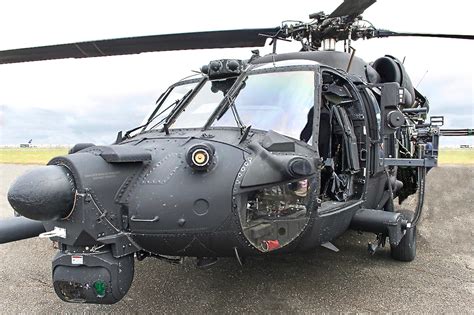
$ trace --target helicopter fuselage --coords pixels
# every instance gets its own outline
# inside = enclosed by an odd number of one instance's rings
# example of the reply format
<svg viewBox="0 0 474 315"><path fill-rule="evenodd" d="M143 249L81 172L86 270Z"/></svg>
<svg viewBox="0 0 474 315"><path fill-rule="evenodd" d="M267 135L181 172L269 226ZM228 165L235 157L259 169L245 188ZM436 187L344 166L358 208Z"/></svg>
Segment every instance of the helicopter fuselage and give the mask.
<svg viewBox="0 0 474 315"><path fill-rule="evenodd" d="M400 85L410 94L410 82L398 82L393 90L384 90L379 73L360 59L345 53L327 52L301 52L292 54L264 56L249 63L231 60L214 61L209 64L206 75L176 83L163 94L153 112L140 127L117 138L116 143L110 146L76 145L68 155L55 158L34 174L25 174L13 187L9 196L12 206L24 216L43 221L48 237L58 243L60 251L53 261L53 279L55 290L62 299L72 302L112 303L121 299L130 286L133 273L133 257L142 258L150 256L173 261L186 256L205 258L232 256L241 262L244 257L309 250L331 241L350 228L356 213L364 209L393 211L393 197L404 189L394 166L388 171L383 159L399 157L398 143L407 139L395 135L399 122ZM34 189L44 182L63 182L47 193ZM385 233L387 218L371 225L368 229ZM389 214L396 228L389 233L401 233L401 216ZM25 192L23 181L33 188ZM40 214L36 208L46 205ZM87 290L93 282L95 291Z"/></svg>
<svg viewBox="0 0 474 315"><path fill-rule="evenodd" d="M171 128L166 135L160 128L154 128L108 147L93 146L51 161L49 165L62 165L72 173L77 191L74 209L65 220L46 223L48 231L58 227L68 230L68 237L60 242L65 245L86 246L94 241L111 244L115 255L129 254L141 250L159 255L211 257L217 256L254 255L268 252L268 241L273 246L271 251L284 252L313 248L338 236L348 228L354 212L363 206L372 208L381 196L371 196L377 189L366 190L369 186L379 187L384 167L377 169L380 146L368 149L370 127L366 111L374 111L374 104L360 96L355 86L336 71L311 60L298 60L290 57L276 64L260 62L241 76L263 76L273 73L280 76L288 73L299 72L310 73L312 103L305 104L305 112L296 113L304 123L295 128L301 132L307 123L309 108L318 113L330 106L332 122L324 123L324 136L332 138L330 143L323 138L325 157L320 156L319 116L312 120L311 139L309 143L272 130L263 130L252 127L244 140L241 127L177 128ZM213 162L205 169L195 169L188 161L189 150L202 144L212 146ZM331 103L324 98L321 89L322 85L341 90L341 100L352 104L341 105ZM308 167L305 174L293 174L290 163L299 159ZM299 196L294 195L300 184L306 186ZM293 108L288 104L287 112L303 108ZM323 83L322 73L330 82ZM106 157L115 154L116 160ZM190 100L199 97L191 94ZM80 235L87 235L85 242ZM295 196L300 200L288 200ZM192 91L199 96L200 90ZM351 136L347 138L345 128ZM243 111L244 116L252 115ZM338 178L328 178L335 174ZM365 151L365 157L359 151Z"/></svg>

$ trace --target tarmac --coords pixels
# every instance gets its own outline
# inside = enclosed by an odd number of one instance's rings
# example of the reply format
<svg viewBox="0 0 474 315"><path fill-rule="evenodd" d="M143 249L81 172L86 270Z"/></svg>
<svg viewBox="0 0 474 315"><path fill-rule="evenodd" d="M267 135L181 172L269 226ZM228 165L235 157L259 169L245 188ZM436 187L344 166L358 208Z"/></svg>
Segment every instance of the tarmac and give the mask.
<svg viewBox="0 0 474 315"><path fill-rule="evenodd" d="M474 307L474 228L474 167L456 166L444 166L430 170L428 175L427 192L422 220L418 228L417 258L412 262L406 263L391 260L388 248L384 248L369 256L366 244L374 239L374 235L367 233L362 235L350 230L333 242L341 250L337 253L323 248L317 251L274 258L251 258L241 267L235 259L220 259L214 267L206 270L196 269L193 259L186 259L182 265L174 265L151 258L135 264L135 279L129 292L123 300L113 305L70 304L63 302L55 295L51 281L51 259L56 251L47 239L30 239L8 244L0 245L0 313L156 313L293 313L362 312L473 313ZM14 215L6 199L7 190L14 178L33 166L0 164L0 219ZM414 206L414 200L408 200L404 207Z"/></svg>

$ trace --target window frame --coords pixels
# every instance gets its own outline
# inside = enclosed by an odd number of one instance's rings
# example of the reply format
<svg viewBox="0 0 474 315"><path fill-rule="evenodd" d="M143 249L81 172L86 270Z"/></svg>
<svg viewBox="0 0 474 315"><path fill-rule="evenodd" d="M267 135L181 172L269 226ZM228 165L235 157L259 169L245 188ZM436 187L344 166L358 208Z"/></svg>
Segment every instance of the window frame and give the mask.
<svg viewBox="0 0 474 315"><path fill-rule="evenodd" d="M192 83L196 83L195 88L199 87L201 83L206 81L206 78L200 77L198 78L186 79L175 83L171 85L161 94L156 103L155 108L151 114L147 118L147 123L143 125L140 132L136 135L149 132L159 130L163 129L154 127L147 130L149 123L150 119L160 110L163 104L167 99L173 90L174 88L188 84ZM193 94L197 91L195 91L191 94Z"/></svg>
<svg viewBox="0 0 474 315"><path fill-rule="evenodd" d="M271 73L291 72L304 71L312 71L314 76L313 93L313 106L315 113L317 112L319 119L319 101L318 96L320 87L319 80L320 75L319 70L320 68L318 64L304 65L276 66L269 68L265 68L261 69L262 64L258 64L257 67L252 67L238 78L228 94L232 99L238 96L240 84L250 76L255 75ZM222 108L226 103L230 97L225 97L222 101L216 108L215 112L213 113L204 127L203 130L209 130L227 128L240 128L237 126L213 126ZM292 138L290 135L282 134L283 135ZM313 127L316 119L313 118ZM254 128L261 131L263 129ZM247 121L243 121L244 125ZM231 110L229 107L227 110ZM268 131L267 129L262 131ZM299 141L301 139L295 139Z"/></svg>

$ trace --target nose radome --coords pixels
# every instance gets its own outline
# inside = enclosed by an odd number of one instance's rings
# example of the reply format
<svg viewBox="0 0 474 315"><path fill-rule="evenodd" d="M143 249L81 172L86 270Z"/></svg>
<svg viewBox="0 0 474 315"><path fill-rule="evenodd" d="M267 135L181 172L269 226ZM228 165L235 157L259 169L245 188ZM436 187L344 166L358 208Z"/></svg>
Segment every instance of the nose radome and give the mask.
<svg viewBox="0 0 474 315"><path fill-rule="evenodd" d="M74 203L75 186L73 176L65 167L54 165L40 167L32 170L19 177L11 186L8 192L8 199L11 205L17 212L26 217L34 220L45 221L55 220L67 217L72 210Z"/></svg>

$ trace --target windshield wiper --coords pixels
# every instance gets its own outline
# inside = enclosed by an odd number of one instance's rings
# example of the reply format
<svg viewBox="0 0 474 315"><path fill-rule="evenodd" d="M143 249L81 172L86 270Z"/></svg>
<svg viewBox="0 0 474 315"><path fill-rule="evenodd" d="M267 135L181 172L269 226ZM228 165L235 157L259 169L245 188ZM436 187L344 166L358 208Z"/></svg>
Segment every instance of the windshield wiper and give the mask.
<svg viewBox="0 0 474 315"><path fill-rule="evenodd" d="M162 104L159 104L152 115L149 116L153 118L151 118L144 124L127 131L124 136L124 138L127 138L130 134L131 133L141 128L145 129L148 125L165 112L170 108L174 106L179 107L177 106L192 92L192 88L181 99L178 99L163 110L158 114L155 113L158 111ZM149 129L152 129L164 122L170 115L174 113L175 110L171 110L173 111L168 115L164 117L158 122Z"/></svg>
<svg viewBox="0 0 474 315"><path fill-rule="evenodd" d="M210 127L210 126L215 120L219 120L222 118L229 108L231 108L233 116L236 122L238 127L240 128L242 133L245 128L245 126L242 121L235 105L235 99L239 92L245 85L246 78L238 82L238 85L233 90L228 92L221 104L222 104L211 117L206 124L204 128L206 129Z"/></svg>
<svg viewBox="0 0 474 315"><path fill-rule="evenodd" d="M231 96L230 94L227 99L227 105L224 106L219 114L216 120L220 120L230 107L232 114L237 125L240 129L240 131L241 135L246 127L242 121L239 114L236 106L235 105L235 100L237 96L245 85L245 79L239 83L239 84L233 92Z"/></svg>
<svg viewBox="0 0 474 315"><path fill-rule="evenodd" d="M146 128L147 125L157 117L160 115L156 115L156 113L160 108L165 100L171 92L172 88L171 87L166 90L166 91L162 93L156 101L155 104L157 105L152 113L146 123L129 130L125 133L123 139L128 138L129 134L141 128ZM163 111L159 114L161 115L164 111Z"/></svg>
<svg viewBox="0 0 474 315"><path fill-rule="evenodd" d="M151 121L155 119L157 115L156 114L163 104L165 100L169 95L171 92L173 88L171 87L169 87L165 92L160 95L160 97L156 100L155 104L156 106L154 110L147 121L144 125L144 126L148 125Z"/></svg>
<svg viewBox="0 0 474 315"><path fill-rule="evenodd" d="M127 138L130 134L131 133L141 128L145 128L152 122L167 110L173 106L176 106L180 101L180 99L178 99L158 114L154 115L151 115L152 118L147 121L146 123L134 128L129 130L125 133L124 138ZM166 116L157 123L150 128L151 129L152 129L161 124L168 116ZM162 105L160 104L157 109ZM155 112L156 114L156 109Z"/></svg>
<svg viewBox="0 0 474 315"><path fill-rule="evenodd" d="M164 124L166 129L174 122L178 113L180 113L186 103L187 100L192 93L195 89L191 89L178 101L176 105L167 117L164 118Z"/></svg>
<svg viewBox="0 0 474 315"><path fill-rule="evenodd" d="M165 131L167 135L168 133L169 135L168 129L175 121L177 117L181 112L187 104L187 100L193 95L195 91L200 91L204 84L206 83L207 79L203 78L194 88L190 90L184 95L171 112L166 118L163 127L162 131Z"/></svg>
<svg viewBox="0 0 474 315"><path fill-rule="evenodd" d="M238 126L241 130L241 135L245 127L238 113L237 109L235 105L235 99L231 102L230 106L234 119L236 122Z"/></svg>
<svg viewBox="0 0 474 315"><path fill-rule="evenodd" d="M172 107L175 106L180 103L181 99L178 99L175 101L163 110L158 114L156 115L145 124L145 125L149 125L152 122L162 114ZM165 116L158 122L149 129L154 129L155 127L159 125L165 121L168 116Z"/></svg>
<svg viewBox="0 0 474 315"><path fill-rule="evenodd" d="M220 120L225 113L226 113L231 104L234 104L235 98L234 98L229 94L227 95L226 95L224 100L224 104L220 109L217 114L216 120Z"/></svg>

